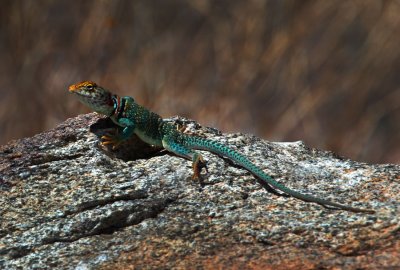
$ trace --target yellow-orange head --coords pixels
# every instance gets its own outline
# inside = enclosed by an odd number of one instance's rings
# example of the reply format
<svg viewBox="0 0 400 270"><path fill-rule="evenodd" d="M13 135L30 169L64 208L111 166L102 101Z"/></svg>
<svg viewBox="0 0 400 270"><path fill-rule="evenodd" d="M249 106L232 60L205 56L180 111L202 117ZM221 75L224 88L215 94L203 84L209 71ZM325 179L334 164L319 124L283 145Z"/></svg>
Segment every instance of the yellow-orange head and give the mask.
<svg viewBox="0 0 400 270"><path fill-rule="evenodd" d="M72 93L77 95L79 99L82 103L86 105L96 112L109 116L113 113L114 109L113 95L107 90L98 85L94 82L90 81L84 81L79 83L71 85L68 90Z"/></svg>

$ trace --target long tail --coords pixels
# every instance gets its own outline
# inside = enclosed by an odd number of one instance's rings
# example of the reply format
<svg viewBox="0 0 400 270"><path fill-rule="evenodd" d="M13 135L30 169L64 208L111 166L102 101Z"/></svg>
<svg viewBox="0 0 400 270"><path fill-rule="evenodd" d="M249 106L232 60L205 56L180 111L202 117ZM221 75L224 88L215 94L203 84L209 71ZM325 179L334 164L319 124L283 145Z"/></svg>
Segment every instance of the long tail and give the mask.
<svg viewBox="0 0 400 270"><path fill-rule="evenodd" d="M322 199L315 197L311 195L306 195L291 189L278 182L273 178L267 174L260 168L250 161L248 158L234 150L220 143L210 140L199 137L191 136L187 136L185 142L186 142L186 146L192 149L205 150L221 156L227 157L246 169L257 177L266 184L275 188L291 196L304 201L310 202L314 202L324 206L331 206L345 210L353 212L358 212L375 213L375 211L371 209L364 209L356 208Z"/></svg>

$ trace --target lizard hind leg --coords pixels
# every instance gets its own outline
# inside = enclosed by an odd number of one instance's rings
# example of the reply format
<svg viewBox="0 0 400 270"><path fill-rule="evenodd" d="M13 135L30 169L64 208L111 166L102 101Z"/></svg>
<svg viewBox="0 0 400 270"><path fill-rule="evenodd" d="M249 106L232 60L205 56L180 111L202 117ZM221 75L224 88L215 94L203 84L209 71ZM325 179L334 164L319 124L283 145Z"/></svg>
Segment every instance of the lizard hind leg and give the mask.
<svg viewBox="0 0 400 270"><path fill-rule="evenodd" d="M163 147L167 150L175 154L184 158L192 161L193 173L192 179L196 180L200 180L201 182L201 172L202 168L205 168L208 173L208 171L206 166L207 162L203 159L202 155L192 150L181 144L174 142L163 140Z"/></svg>

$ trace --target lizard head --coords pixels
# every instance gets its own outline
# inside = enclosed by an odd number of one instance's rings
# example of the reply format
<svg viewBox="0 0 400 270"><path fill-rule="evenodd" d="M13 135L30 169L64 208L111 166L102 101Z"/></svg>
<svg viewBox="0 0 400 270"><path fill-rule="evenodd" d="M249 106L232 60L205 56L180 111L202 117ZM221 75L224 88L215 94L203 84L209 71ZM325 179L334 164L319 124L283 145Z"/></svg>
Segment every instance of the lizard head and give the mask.
<svg viewBox="0 0 400 270"><path fill-rule="evenodd" d="M113 113L114 109L113 95L107 90L99 86L95 83L91 81L85 81L75 84L71 85L69 88L69 92L76 94L81 102L96 112L109 116Z"/></svg>

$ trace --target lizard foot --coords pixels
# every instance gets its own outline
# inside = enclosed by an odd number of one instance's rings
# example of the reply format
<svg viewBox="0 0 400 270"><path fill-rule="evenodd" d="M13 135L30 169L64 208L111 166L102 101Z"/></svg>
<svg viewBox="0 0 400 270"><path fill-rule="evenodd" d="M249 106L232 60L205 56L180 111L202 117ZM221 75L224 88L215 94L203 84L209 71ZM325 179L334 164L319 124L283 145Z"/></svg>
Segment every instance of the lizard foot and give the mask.
<svg viewBox="0 0 400 270"><path fill-rule="evenodd" d="M113 150L117 148L122 142L124 140L121 140L118 136L112 135L105 135L100 138L103 140L101 143L103 146L111 145Z"/></svg>
<svg viewBox="0 0 400 270"><path fill-rule="evenodd" d="M185 129L186 129L186 125L178 123L176 125L177 132L178 131L182 133L184 133Z"/></svg>
<svg viewBox="0 0 400 270"><path fill-rule="evenodd" d="M207 164L207 160L206 162L200 154L198 154L195 158L194 162L193 163L193 174L192 179L196 180L200 180L201 182L201 171L204 167L207 173L208 173Z"/></svg>

